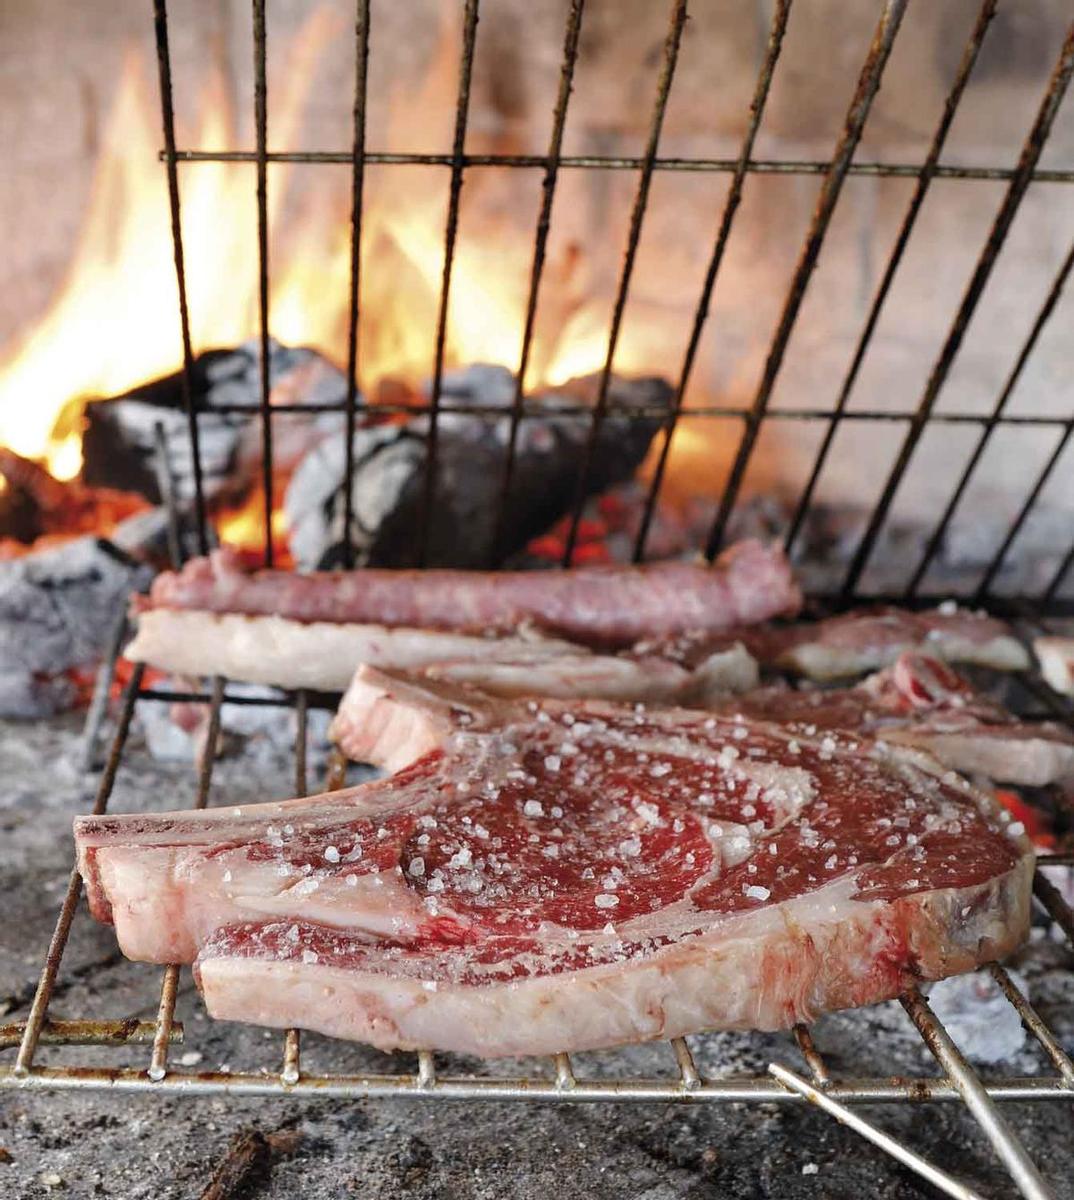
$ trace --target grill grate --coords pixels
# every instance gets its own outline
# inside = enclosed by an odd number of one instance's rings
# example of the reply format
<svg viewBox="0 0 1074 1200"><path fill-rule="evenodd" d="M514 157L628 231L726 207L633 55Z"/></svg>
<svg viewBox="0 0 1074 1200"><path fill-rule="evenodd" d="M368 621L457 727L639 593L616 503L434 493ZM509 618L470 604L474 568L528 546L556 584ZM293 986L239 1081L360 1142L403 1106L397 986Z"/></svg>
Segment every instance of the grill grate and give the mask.
<svg viewBox="0 0 1074 1200"><path fill-rule="evenodd" d="M595 405L574 414L590 423L590 449L605 417L609 379L647 209L651 179L656 171L729 173L731 177L669 411L661 411L662 437L633 550L634 561L642 561L680 415L738 422L737 448L712 519L705 551L710 559L718 552L764 426L771 421L803 421L822 430L818 448L783 538L789 551L796 544L840 427L878 421L896 429L899 447L833 598L845 603L855 598L902 481L927 428L942 423L980 427L960 466L950 498L930 532L901 600L926 600L919 589L996 430L1026 426L1055 429L1058 441L976 586L975 603L995 603L992 585L1070 441L1074 417L1014 415L1006 410L1015 386L1074 269L1072 247L992 408L968 413L938 413L935 408L1003 244L1031 183L1074 184L1074 168L1041 168L1040 158L1074 72L1074 22L1066 32L1015 165L954 166L939 161L1000 0L982 0L923 162L855 162L854 155L903 21L909 0L885 0L830 160L757 160L752 156L794 1L776 0L739 153L734 159L662 157L659 152L663 114L672 90L681 34L689 15L687 0L670 0L667 31L643 155L562 155L563 136L584 26L585 0L569 0L559 83L546 155L465 153L479 0L466 0L462 7L458 92L451 153L384 153L366 147L367 75L371 21L369 0L356 0L353 143L351 151L270 151L266 145L265 15L262 0L253 2L256 150L182 150L176 142L166 0L154 0L166 163L179 291L187 403L195 463L200 466L189 378L193 363L180 222L179 166L199 162L247 162L256 167L263 392L259 406L222 406L219 411L260 413L264 451L263 487L266 516L271 510L272 419L291 411L339 411L346 415L348 467L352 466L361 330L359 297L364 171L369 164L442 166L451 172L429 399L416 405L364 404L370 415L427 412L430 426L418 554L424 561L430 512L436 500L438 417L471 410L446 402L442 394L446 329L460 200L468 169L544 170L543 194L537 219L522 344L512 405L480 409L488 417L500 412L509 422L498 511L507 511L520 422L542 410L525 402L521 386L529 362L557 181L562 169L639 172ZM264 386L270 323L265 211L266 165L273 162L351 165L352 181L347 396L339 405L269 406ZM910 414L848 407L851 394L930 187L938 179L1002 182L1008 185L917 407ZM713 404L684 407L683 401L746 179L755 173L821 176L815 211L805 236L753 401L747 408ZM916 183L845 375L831 407L787 411L768 406L845 178L858 175L915 179ZM1074 559L1073 543L1035 601L1055 610ZM570 561L582 515L589 454L576 481L564 558ZM353 563L351 490L345 488L344 560ZM206 530L200 468L195 470L196 511L204 549ZM489 551L490 566L499 564L504 530L497 525ZM272 562L271 532L266 518L264 556Z"/></svg>
<svg viewBox="0 0 1074 1200"><path fill-rule="evenodd" d="M999 1L984 0L923 163L855 162L854 155L909 0L886 0L836 147L829 161L759 161L752 156L793 2L776 0L742 145L735 159L680 159L659 155L661 124L673 81L688 0L673 0L645 152L637 157L565 156L561 151L584 18L585 0L568 0L560 82L546 155L466 154L465 149L471 75L478 22L478 0L464 0L454 143L450 154L380 153L366 149L366 93L370 30L370 0L356 0L353 146L351 152L273 152L267 146L266 22L264 0L253 0L256 151L189 151L176 143L166 0L154 0L164 149L179 300L186 408L194 463L195 509L202 552L210 544L192 382L193 354L180 220L179 166L204 161L250 162L256 169L262 388L259 405L221 408L260 414L264 453L265 559L271 564L272 421L292 407L269 405L267 364L270 326L267 230L267 163L350 164L352 188L348 388L343 404L302 406L301 411L342 411L346 418L348 470L353 466L361 324L359 308L364 170L367 164L444 166L451 174L430 398L430 435L424 487L423 532L436 495L436 432L439 415L467 409L442 401L445 338L460 198L468 169L503 168L544 171L543 196L536 225L524 331L513 402L500 411L510 420L501 489L501 513L511 490L519 425L534 412L523 397L558 176L562 170L638 171L638 180L596 405L576 412L590 423L590 448L604 417L612 365L654 171L724 172L732 175L669 411L634 550L635 561L644 561L651 520L664 482L672 437L682 414L741 421L735 458L713 517L707 550L710 559L718 550L765 421L819 422L825 433L784 538L793 548L839 427L844 422L896 422L902 442L835 601L851 603L902 478L929 423L965 423L979 428L975 442L902 601L924 603L918 588L993 434L1004 426L1055 427L1060 439L978 584L977 600L994 608L1010 608L990 587L1070 439L1074 417L1026 417L1008 413L1006 405L1074 267L1074 248L1067 256L992 409L966 415L933 410L1008 230L1030 183L1074 184L1074 169L1040 169L1039 158L1074 69L1074 24L1065 37L1016 166L954 166L940 163L943 147ZM81 892L80 877L72 872L27 1020L0 1027L0 1048L18 1048L14 1064L0 1068L0 1088L312 1097L496 1100L798 1103L805 1098L767 1075L710 1079L699 1069L686 1039L670 1042L666 1077L593 1079L577 1076L570 1055L556 1054L543 1073L526 1077L441 1075L432 1053L419 1053L413 1069L394 1074L309 1073L302 1068L300 1035L292 1029L282 1037L279 1072L211 1072L172 1067L168 1052L185 1034L174 1016L181 968L164 968L156 1020L95 1018L54 1022L47 1015ZM1007 190L918 406L911 415L846 407L929 186L936 178L1003 182ZM746 409L714 405L684 408L683 400L744 185L754 174L796 174L821 178L817 201L753 403ZM831 408L771 411L769 401L845 178L862 175L915 179L916 185L847 372ZM1025 1195L1046 1196L1048 1191L994 1102L1073 1098L1074 1063L1001 965L992 974L1054 1070L1034 1076L978 1079L918 991L903 996L904 1009L941 1067L938 1078L835 1077L802 1025L793 1037L817 1088L843 1102L965 1102ZM143 669L136 665L125 690L93 812L106 811L137 705L181 700L207 704L212 746L224 702L286 704L296 711L294 794L307 793L306 732L308 709L322 698L304 692L265 702L230 696L221 677L196 697L143 687ZM38 1046L151 1046L145 1068L35 1064ZM1074 940L1074 914L1043 866L1037 869L1033 892L1042 909ZM1074 562L1074 543L1039 596L1025 598L1018 614L1030 621L1059 607L1058 596ZM88 719L87 758L92 754L124 630L119 627ZM1072 712L1033 674L1022 683L1051 713L1074 727ZM565 557L570 560L582 511L588 460L578 479ZM209 800L214 760L207 754L198 765L195 805L202 808ZM350 489L346 489L346 562L353 563ZM496 528L489 563L499 563L504 530ZM404 411L400 406L369 403L370 414ZM1074 856L1048 859L1051 866L1071 866ZM339 763L330 765L328 786L339 781Z"/></svg>
<svg viewBox="0 0 1074 1200"><path fill-rule="evenodd" d="M307 1072L302 1069L300 1033L292 1028L281 1037L279 1071L198 1071L170 1065L169 1052L187 1033L174 1017L181 967L169 965L161 972L160 1001L155 1021L103 1017L51 1022L48 1012L70 930L81 896L81 878L73 870L27 1020L0 1027L0 1049L18 1047L15 1064L0 1068L0 1087L42 1090L88 1090L304 1098L378 1099L401 1098L556 1102L795 1103L807 1098L767 1075L709 1078L699 1069L687 1039L671 1040L665 1077L579 1078L570 1054L554 1055L543 1072L521 1077L440 1075L432 1052L418 1052L413 1069L392 1073ZM795 1026L793 1037L817 1088L843 1103L965 1102L1027 1196L1048 1196L1022 1146L995 1106L1000 1101L1067 1101L1074 1099L1074 1062L1002 966L991 964L991 974L1054 1069L1037 1075L979 1079L916 988L901 997L906 1012L939 1064L942 1075L913 1077L836 1076L818 1051L807 1026ZM307 719L313 696L303 690L268 702L228 695L225 679L214 677L207 691L193 695L143 687L143 669L136 665L125 690L111 746L92 811L105 812L119 771L136 705L178 701L206 704L210 718L206 747L215 744L223 703L287 705L296 713L293 794L308 794ZM145 1068L34 1064L39 1046L150 1046ZM1074 865L1074 853L1043 859L1035 874L1034 895L1041 908L1074 940L1074 913L1046 871ZM204 754L197 765L194 807L208 803L215 759ZM1026 675L1022 682L1074 727L1074 717L1038 678ZM332 786L339 765L329 762L327 786Z"/></svg>

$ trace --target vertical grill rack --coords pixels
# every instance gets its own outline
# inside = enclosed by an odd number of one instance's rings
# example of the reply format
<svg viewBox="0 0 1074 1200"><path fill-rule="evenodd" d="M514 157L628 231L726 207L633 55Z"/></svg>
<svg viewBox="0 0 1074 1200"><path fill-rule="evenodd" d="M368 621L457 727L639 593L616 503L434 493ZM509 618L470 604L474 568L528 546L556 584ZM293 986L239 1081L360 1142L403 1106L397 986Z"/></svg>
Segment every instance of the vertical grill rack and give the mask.
<svg viewBox="0 0 1074 1200"><path fill-rule="evenodd" d="M267 147L266 2L253 0L256 150L192 151L177 146L166 0L153 0L164 144L184 362L183 391L194 463L194 509L201 551L209 549L210 532L203 487L181 222L180 171L186 162L250 162L255 168L259 263L261 393L256 412L262 424L266 564L272 564L272 421L289 407L269 404L268 163L349 164L352 189L347 391L343 411L349 471L357 419L361 321L359 312L364 172L366 164L437 165L450 171L441 291L435 335L421 530L436 502L438 419L453 406L442 399L448 308L462 188L468 170L488 167L543 171L543 195L535 232L524 330L512 404L499 410L509 424L500 499L510 496L519 426L534 412L523 393L558 178L563 169L636 172L637 184L595 404L577 415L589 423L588 447L572 507L563 563L573 557L596 437L606 416L612 368L655 171L724 172L730 179L633 550L634 561L644 560L652 517L665 479L671 442L681 415L729 419L740 423L736 449L705 543L709 559L718 553L765 421L805 421L824 429L814 463L783 536L788 552L794 548L841 424L861 421L896 429L900 447L836 592L818 600L839 608L859 599L859 584L916 448L930 422L970 424L978 432L900 601L912 605L935 601L919 588L994 433L1006 425L1039 425L1056 430L1055 445L977 586L974 602L1006 609L1038 628L1061 607L1060 595L1074 562L1074 543L1058 549L1060 565L1038 595L1002 600L991 590L1013 544L1054 472L1074 430L1074 414L1065 418L1015 416L1007 404L1074 267L1071 246L991 409L974 414L941 414L934 409L1012 223L1031 183L1074 184L1074 169L1041 169L1040 157L1074 71L1074 22L1063 40L1014 166L949 166L940 161L946 139L1000 0L983 0L922 163L857 162L855 154L909 1L885 0L833 153L828 161L758 160L752 154L792 10L792 0L776 0L740 151L734 159L662 158L659 141L687 15L687 0L672 0L647 139L641 156L566 156L561 151L585 14L585 0L567 0L561 72L546 155L468 154L466 140L479 2L462 0L461 45L454 137L449 154L383 153L366 149L366 94L370 31L370 0L355 2L353 145L349 152L273 152ZM156 1019L50 1019L49 1010L82 887L73 870L27 1019L0 1027L0 1046L17 1050L13 1065L0 1067L0 1087L36 1090L107 1089L112 1091L305 1097L710 1103L724 1101L797 1103L804 1098L768 1076L728 1078L703 1075L685 1039L671 1041L664 1078L577 1077L571 1057L561 1053L528 1077L444 1075L430 1052L393 1074L311 1073L303 1069L298 1031L282 1035L279 1071L194 1071L172 1065L168 1053L185 1035L174 1015L181 968L164 968ZM1002 200L917 405L908 415L848 407L848 401L931 182L950 178L1004 183ZM817 200L753 400L747 408L683 405L735 214L750 175L775 173L819 177ZM769 408L773 390L844 182L852 174L916 180L896 239L836 398L828 408L788 411ZM938 1064L940 1075L916 1078L836 1077L818 1052L808 1029L798 1025L792 1036L816 1086L842 1102L964 1102L1027 1197L1048 1196L1047 1187L997 1106L1000 1101L1074 1100L1074 1063L1003 967L993 963L991 973L1052 1068L1039 1076L979 1079L917 989L903 994L901 1004ZM212 746L225 702L291 705L296 713L294 794L307 793L306 725L313 697L304 692L262 702L230 694L219 676L194 697L144 686L142 666L135 667L125 689L93 812L107 809L137 705L181 701L207 705ZM149 1046L147 1061L141 1068L38 1064L36 1051L43 1045ZM1035 900L1074 942L1074 913L1047 872L1074 865L1074 855L1043 859L1034 880ZM125 631L117 627L87 726L93 744ZM1021 682L1048 714L1074 726L1074 710L1031 672ZM198 765L194 804L209 803L214 759L205 755ZM346 562L353 564L351 493L346 489ZM504 530L498 527L489 550L490 567L499 564ZM391 406L367 403L362 412L392 411ZM325 786L340 782L337 762Z"/></svg>

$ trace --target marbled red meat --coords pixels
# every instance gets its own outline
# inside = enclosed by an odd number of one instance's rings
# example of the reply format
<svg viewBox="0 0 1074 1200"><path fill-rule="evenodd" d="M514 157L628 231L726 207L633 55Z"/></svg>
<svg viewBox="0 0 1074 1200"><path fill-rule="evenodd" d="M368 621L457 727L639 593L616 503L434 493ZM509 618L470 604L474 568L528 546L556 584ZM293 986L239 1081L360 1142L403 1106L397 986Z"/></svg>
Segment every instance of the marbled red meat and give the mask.
<svg viewBox="0 0 1074 1200"><path fill-rule="evenodd" d="M1008 952L1023 939L1028 923L1032 852L1023 834L980 793L914 753L839 735L795 736L779 726L692 711L597 703L494 701L465 687L408 681L366 669L352 687L336 735L360 740L363 756L391 762L398 774L357 788L306 799L200 812L80 818L76 823L79 863L96 917L114 921L122 948L131 958L192 960L210 1012L219 1017L314 1029L387 1048L432 1047L494 1056L596 1047L717 1027L780 1028L823 1011L893 997L910 979L942 977Z"/></svg>
<svg viewBox="0 0 1074 1200"><path fill-rule="evenodd" d="M826 681L847 678L889 666L903 653L914 652L955 663L968 663L1004 670L1022 670L1029 666L1029 654L1004 621L947 603L934 610L919 612L894 608L855 611L813 622L782 626L760 624L710 636L697 632L666 640L648 639L641 647L645 652L662 654L688 666L732 641L740 641L754 658L763 665Z"/></svg>
<svg viewBox="0 0 1074 1200"><path fill-rule="evenodd" d="M1074 737L1060 725L1046 721L1023 722L973 688L939 660L909 653L901 655L893 666L875 674L856 687L828 689L809 687L795 689L783 683L755 689L738 696L726 696L709 702L714 711L783 724L794 733L828 731L856 732L891 743L916 747L931 753L943 764L970 775L985 775L995 780L1034 788L1074 780Z"/></svg>

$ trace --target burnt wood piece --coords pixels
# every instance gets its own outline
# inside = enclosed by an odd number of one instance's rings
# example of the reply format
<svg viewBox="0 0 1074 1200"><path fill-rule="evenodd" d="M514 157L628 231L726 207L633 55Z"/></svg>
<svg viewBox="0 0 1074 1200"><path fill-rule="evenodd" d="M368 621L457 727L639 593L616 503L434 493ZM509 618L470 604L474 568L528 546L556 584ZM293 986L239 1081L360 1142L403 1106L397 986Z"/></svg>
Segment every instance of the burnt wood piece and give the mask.
<svg viewBox="0 0 1074 1200"><path fill-rule="evenodd" d="M274 1158L295 1154L301 1143L302 1135L298 1130L285 1127L274 1132L264 1133L255 1128L240 1130L233 1138L226 1153L214 1170L212 1177L200 1196L200 1200L237 1200L241 1197L253 1195L269 1178Z"/></svg>
<svg viewBox="0 0 1074 1200"><path fill-rule="evenodd" d="M508 434L514 378L506 368L478 365L445 376L443 391L444 406L496 410L440 413L435 498L429 522L426 565L471 568L488 567L495 537ZM352 538L358 564L406 568L418 564L428 421L423 415L401 424L360 429L354 437L353 513ZM499 550L507 557L550 526L568 509L585 456L598 377L588 376L529 398L542 411L520 422L512 488L502 524L506 540ZM345 446L339 438L322 441L300 464L284 497L291 551L298 565L308 569L337 567L344 562ZM593 495L635 474L667 412L672 394L667 382L657 378L612 379L607 414L600 425L587 482L587 491Z"/></svg>
<svg viewBox="0 0 1074 1200"><path fill-rule="evenodd" d="M29 546L40 538L58 537L64 539L86 534L111 535L117 526L129 519L146 511L148 507L144 499L137 494L112 488L88 487L77 479L63 481L53 478L40 463L22 457L0 446L0 548L6 538Z"/></svg>
<svg viewBox="0 0 1074 1200"><path fill-rule="evenodd" d="M108 542L121 552L140 563L144 563L158 569L171 567L174 562L170 543L169 514L163 506L156 506L128 517L116 524L107 537ZM180 562L195 557L200 550L195 517L187 508L176 512L176 527ZM210 525L208 532L210 548L216 545L215 532Z"/></svg>
<svg viewBox="0 0 1074 1200"><path fill-rule="evenodd" d="M126 606L131 591L146 584L152 572L102 538L86 537L0 563L0 716L35 717L61 710L73 702L76 693L68 672L92 665L99 659L119 612Z"/></svg>
<svg viewBox="0 0 1074 1200"><path fill-rule="evenodd" d="M100 399L86 406L83 482L136 491L155 503L162 501L154 462L157 424L162 425L178 499L184 503L194 496L193 459L182 395L182 375L177 373L150 382L119 396ZM260 458L260 358L257 343L249 342L232 351L206 351L194 361L194 401L199 413L199 444L206 498L238 494L255 478ZM273 403L291 405L343 404L346 392L345 376L316 350L289 348L272 341L269 368ZM287 470L320 438L342 428L342 413L281 414L274 423L276 467ZM222 411L235 405L248 406L251 412Z"/></svg>

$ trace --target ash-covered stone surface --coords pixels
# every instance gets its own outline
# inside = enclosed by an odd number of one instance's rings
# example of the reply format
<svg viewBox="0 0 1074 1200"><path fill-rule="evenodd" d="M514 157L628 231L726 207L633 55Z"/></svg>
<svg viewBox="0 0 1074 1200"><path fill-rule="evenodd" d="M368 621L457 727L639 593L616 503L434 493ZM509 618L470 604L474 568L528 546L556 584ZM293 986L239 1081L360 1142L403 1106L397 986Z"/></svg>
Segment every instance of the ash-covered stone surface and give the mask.
<svg viewBox="0 0 1074 1200"><path fill-rule="evenodd" d="M608 1105L263 1099L0 1090L0 1195L13 1200L35 1197L199 1198L220 1165L241 1166L234 1147L256 1145L235 1196L317 1200L324 1198L574 1198L849 1200L922 1200L935 1194L898 1165L822 1114L804 1105ZM0 723L0 885L5 920L0 928L0 1012L7 1021L25 1017L71 867L70 818L91 806L96 779L79 771L79 722L70 717L32 724ZM56 1017L154 1017L159 999L161 970L123 960L108 929L94 924L82 908L75 919L51 1011ZM972 1120L958 1105L874 1106L866 1114L987 1196L1012 1195L1014 1188ZM817 1044L836 1075L937 1073L898 1004L826 1017L813 1028ZM182 975L177 1015L185 1023L185 1041L171 1052L178 1069L280 1070L282 1034L208 1020L186 971ZM1069 1046L1074 1044L1074 961L1068 946L1040 935L1016 964L1039 1011ZM1006 1114L1060 1197L1074 1197L1074 1152L1068 1103L1006 1105ZM186 806L195 794L192 764L154 761L139 740L131 740L110 806L115 811ZM712 1076L758 1073L773 1059L805 1070L790 1035L723 1034L691 1038L700 1071ZM243 802L284 796L293 772L287 753L263 747L258 754L226 757L215 765L211 803ZM303 1038L303 1064L311 1071L411 1071L414 1060L308 1035ZM574 1056L578 1077L673 1077L674 1063L666 1045ZM146 1065L148 1047L104 1048L41 1048L39 1064ZM481 1063L443 1058L439 1071L531 1075L548 1069L538 1062ZM1048 1066L1028 1039L1010 1059L982 1068L982 1073L1039 1074Z"/></svg>

